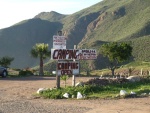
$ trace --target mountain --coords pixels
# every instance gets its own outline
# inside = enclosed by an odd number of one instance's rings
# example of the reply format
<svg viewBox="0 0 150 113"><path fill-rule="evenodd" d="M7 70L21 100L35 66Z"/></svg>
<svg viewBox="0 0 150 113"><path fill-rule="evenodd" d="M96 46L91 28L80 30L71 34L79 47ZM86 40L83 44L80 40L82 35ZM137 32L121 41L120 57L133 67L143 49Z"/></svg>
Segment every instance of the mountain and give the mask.
<svg viewBox="0 0 150 113"><path fill-rule="evenodd" d="M39 18L43 20L47 20L51 22L56 22L61 20L65 17L68 15L66 15L60 14L54 11L50 11L52 12L42 12L34 17L35 18Z"/></svg>
<svg viewBox="0 0 150 113"><path fill-rule="evenodd" d="M12 67L20 68L24 68L37 65L38 61L38 60L33 59L30 54L30 51L33 46L37 43L47 43L51 45L52 45L52 38L54 34L56 34L58 30L62 28L62 24L58 22L50 22L46 20L42 20L38 18L34 18L34 19L27 20L26 22L22 22L11 27L4 29L0 30L0 38L1 42L0 47L0 55L1 57L6 56L14 57L15 59L12 63Z"/></svg>
<svg viewBox="0 0 150 113"><path fill-rule="evenodd" d="M0 52L0 57L7 55L16 58L12 63L11 67L22 68L34 66L38 64L38 60L34 59L30 56L30 51L33 46L37 43L48 43L51 49L52 47L52 39L53 35L57 34L57 30L62 30L64 35L68 37L67 40L67 48L73 48L74 45L78 45L78 48L95 48L98 50L100 46L104 43L115 41L123 41L131 43L133 47L133 59L143 61L150 61L150 12L150 0L104 0L92 6L70 15L64 15L53 11L51 12L42 12L37 15L32 19L26 20L18 23L11 27L0 30L0 39L1 43L0 48L1 54ZM100 54L98 58L94 63L97 69L105 67L105 60ZM93 61L89 61L89 63L93 64Z"/></svg>

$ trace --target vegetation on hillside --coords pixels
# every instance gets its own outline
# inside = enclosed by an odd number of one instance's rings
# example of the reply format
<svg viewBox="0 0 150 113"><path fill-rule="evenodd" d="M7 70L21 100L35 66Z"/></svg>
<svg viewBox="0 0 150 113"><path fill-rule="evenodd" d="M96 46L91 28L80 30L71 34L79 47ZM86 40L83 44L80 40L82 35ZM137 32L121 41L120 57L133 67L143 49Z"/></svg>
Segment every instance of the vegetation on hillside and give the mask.
<svg viewBox="0 0 150 113"><path fill-rule="evenodd" d="M150 13L150 0L110 0L104 0L99 3L92 6L70 15L64 15L53 11L51 12L43 12L37 15L33 19L25 20L8 28L2 29L0 31L0 37L1 41L0 50L1 51L0 56L4 56L5 55L10 56L12 55L15 59L11 66L13 67L20 68L32 67L38 65L38 60L35 60L30 57L29 52L33 45L37 43L46 43L50 44L49 49L52 48L52 37L56 34L58 30L62 30L64 35L68 37L67 40L67 48L69 49L73 48L74 45L78 45L78 48L94 48L98 49L101 45L105 43L122 41L128 42L128 41L132 42L133 52L133 60L138 61L150 61L150 51L149 47L150 35L150 19L149 21ZM99 54L97 61L93 61L96 69L101 69L106 67L105 62L109 62ZM53 61L47 60L46 66L50 63Z"/></svg>
<svg viewBox="0 0 150 113"><path fill-rule="evenodd" d="M112 0L111 2L106 0L105 3L103 3L107 8L107 10L103 11L103 14L100 14L98 18L97 18L92 22L89 25L87 29L88 31L83 40L80 44L82 45L85 44L89 44L86 42L93 42L98 40L103 41L117 41L126 39L137 38L145 35L149 35L150 34L148 26L149 26L149 20L150 14L148 13L150 10L150 2L147 0L142 0L144 1L138 0L127 0L129 1L123 0L119 0L121 1L116 0Z"/></svg>
<svg viewBox="0 0 150 113"><path fill-rule="evenodd" d="M133 49L133 53L132 53L134 57L134 60L137 61L145 61L150 62L150 35L148 36L146 36L131 40Z"/></svg>
<svg viewBox="0 0 150 113"><path fill-rule="evenodd" d="M43 20L47 20L51 22L55 22L60 21L68 15L66 15L60 14L54 11L50 11L52 12L42 12L34 17L35 18L39 18Z"/></svg>

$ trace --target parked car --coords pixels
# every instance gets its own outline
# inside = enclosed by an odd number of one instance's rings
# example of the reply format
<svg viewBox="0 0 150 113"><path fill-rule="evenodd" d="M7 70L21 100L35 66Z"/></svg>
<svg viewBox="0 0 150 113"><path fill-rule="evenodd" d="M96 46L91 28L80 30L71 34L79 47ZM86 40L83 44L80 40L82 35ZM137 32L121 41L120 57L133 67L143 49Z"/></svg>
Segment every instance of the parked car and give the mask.
<svg viewBox="0 0 150 113"><path fill-rule="evenodd" d="M7 76L8 72L7 73L7 68L0 66L0 76L5 77Z"/></svg>

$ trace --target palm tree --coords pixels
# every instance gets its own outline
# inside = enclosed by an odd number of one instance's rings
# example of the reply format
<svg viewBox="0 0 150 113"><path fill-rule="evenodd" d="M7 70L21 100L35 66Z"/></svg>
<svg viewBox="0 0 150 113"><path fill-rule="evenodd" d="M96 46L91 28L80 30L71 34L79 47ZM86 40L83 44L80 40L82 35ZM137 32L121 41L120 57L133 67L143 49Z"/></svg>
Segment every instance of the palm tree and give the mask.
<svg viewBox="0 0 150 113"><path fill-rule="evenodd" d="M48 49L49 44L48 46L48 44L40 43L36 44L36 45L32 47L31 51L31 55L35 58L38 58L39 56L40 60L40 68L39 75L44 75L43 68L43 60L47 58L48 57L50 57L50 51Z"/></svg>

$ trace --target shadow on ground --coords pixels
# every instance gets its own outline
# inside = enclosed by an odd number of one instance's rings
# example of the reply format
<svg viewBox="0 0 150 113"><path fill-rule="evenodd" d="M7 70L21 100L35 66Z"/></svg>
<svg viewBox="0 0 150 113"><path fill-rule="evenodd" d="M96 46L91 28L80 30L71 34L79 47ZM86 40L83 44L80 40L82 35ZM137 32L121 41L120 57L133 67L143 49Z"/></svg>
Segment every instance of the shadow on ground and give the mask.
<svg viewBox="0 0 150 113"><path fill-rule="evenodd" d="M0 81L6 80L11 81L32 81L45 80L56 80L56 77L49 77L35 76L30 76L26 77L12 77L0 78Z"/></svg>

